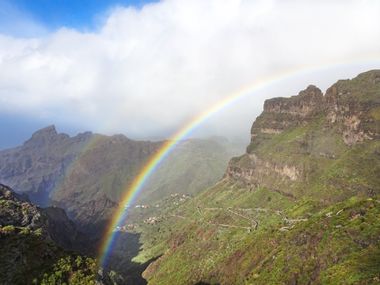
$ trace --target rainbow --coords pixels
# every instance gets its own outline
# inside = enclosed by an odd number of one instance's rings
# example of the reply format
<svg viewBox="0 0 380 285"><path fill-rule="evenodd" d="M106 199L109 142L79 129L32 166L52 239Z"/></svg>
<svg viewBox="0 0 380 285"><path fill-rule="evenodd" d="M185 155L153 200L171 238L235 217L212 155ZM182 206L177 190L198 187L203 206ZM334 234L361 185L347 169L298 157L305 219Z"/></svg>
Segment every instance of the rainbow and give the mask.
<svg viewBox="0 0 380 285"><path fill-rule="evenodd" d="M309 66L305 68L289 70L258 80L246 87L236 92L215 104L208 109L192 119L181 129L174 134L171 139L166 141L154 155L149 160L141 170L132 183L126 188L125 193L107 228L103 239L101 243L99 254L100 265L105 267L108 255L111 251L116 235L115 229L125 221L127 214L127 208L131 206L146 182L153 172L175 147L180 141L186 138L202 123L219 111L241 99L251 95L271 85L302 73L311 72L339 65L347 65L347 63L339 63L334 65L314 66ZM379 55L376 55L376 62L379 59Z"/></svg>

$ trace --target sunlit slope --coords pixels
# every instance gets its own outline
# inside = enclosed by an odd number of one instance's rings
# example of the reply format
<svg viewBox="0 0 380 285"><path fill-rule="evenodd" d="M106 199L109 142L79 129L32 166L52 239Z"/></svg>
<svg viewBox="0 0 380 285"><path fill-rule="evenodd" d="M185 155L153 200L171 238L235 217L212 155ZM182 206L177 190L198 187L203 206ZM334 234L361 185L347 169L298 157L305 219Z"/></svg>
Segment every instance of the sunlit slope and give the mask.
<svg viewBox="0 0 380 285"><path fill-rule="evenodd" d="M166 247L163 251L164 255L147 269L144 276L148 279L150 284L194 284L201 281L213 284L292 284L296 280L301 284L339 284L339 279L346 278L348 284L375 284L379 274L379 264L380 207L379 196L372 199L354 197L325 207L316 202L306 200L295 203L277 193L270 192L266 189L258 189L254 196L243 189L233 189L223 183L208 191L208 195L201 195L198 199L177 211L165 222L150 228L151 233L166 238ZM152 245L163 246L146 237L146 252L154 253L155 247L148 248L149 240ZM211 199L219 199L214 203L201 202Z"/></svg>
<svg viewBox="0 0 380 285"><path fill-rule="evenodd" d="M143 250L136 260L142 261L160 253L162 257L148 267L144 274L150 284L195 284L200 281L215 284L341 284L342 280L347 284L378 284L380 280L380 162L380 71L369 71L352 80L337 81L324 95L315 86L310 86L295 97L266 100L263 112L252 125L252 140L245 155L231 159L223 180L178 207L162 212L162 221L145 229Z"/></svg>

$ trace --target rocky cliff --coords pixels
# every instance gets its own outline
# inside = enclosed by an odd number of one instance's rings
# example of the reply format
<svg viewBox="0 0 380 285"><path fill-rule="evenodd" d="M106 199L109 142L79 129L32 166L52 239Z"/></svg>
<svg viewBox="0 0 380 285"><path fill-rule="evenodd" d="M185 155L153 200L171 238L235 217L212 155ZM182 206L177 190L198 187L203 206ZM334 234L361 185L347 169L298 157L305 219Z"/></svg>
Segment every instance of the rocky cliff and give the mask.
<svg viewBox="0 0 380 285"><path fill-rule="evenodd" d="M316 86L310 86L295 96L288 98L276 98L265 101L263 113L256 119L251 128L251 142L247 149L247 153L230 161L225 177L243 183L253 189L257 187L263 187L292 196L298 196L306 194L314 195L313 186L308 190L304 186L313 184L325 174L327 169L333 170L333 165L342 163L348 168L354 168L346 158L349 152L365 147L366 142L377 142L380 137L380 124L379 120L380 102L379 93L380 87L380 71L375 70L364 73L351 80L341 80L329 88L324 96ZM372 179L364 183L354 182L349 186L353 192L371 194L380 192L378 179ZM323 186L330 189L345 185L339 177L328 177ZM361 157L362 161L378 155L378 148L377 144L372 144L373 148L366 158ZM372 173L363 173L364 176Z"/></svg>

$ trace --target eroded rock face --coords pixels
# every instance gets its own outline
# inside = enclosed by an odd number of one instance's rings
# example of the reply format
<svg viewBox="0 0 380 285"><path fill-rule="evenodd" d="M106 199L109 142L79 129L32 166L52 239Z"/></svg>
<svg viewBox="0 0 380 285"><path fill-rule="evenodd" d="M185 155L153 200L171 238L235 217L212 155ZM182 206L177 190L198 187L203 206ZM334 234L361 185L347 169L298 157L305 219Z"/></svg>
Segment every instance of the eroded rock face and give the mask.
<svg viewBox="0 0 380 285"><path fill-rule="evenodd" d="M380 70L375 70L361 74L353 80L341 80L336 83L327 90L325 95L315 86L311 85L297 95L289 98L274 98L265 101L263 113L256 119L252 126L251 131L252 144L258 144L268 139L268 135L275 135L294 127L305 125L319 117L327 116L328 122L340 132L343 140L346 145L353 145L368 139L379 138L380 134L379 126L375 119L371 115L371 109L379 113L380 103L379 95L380 83Z"/></svg>
<svg viewBox="0 0 380 285"><path fill-rule="evenodd" d="M287 179L294 181L298 179L301 174L301 170L293 166L285 164L277 164L274 162L263 160L259 158L254 154L250 154L244 158L248 159L247 160L247 168L241 168L237 167L232 164L227 170L227 175L236 179L242 179L248 182L252 182L258 178L266 174L271 174L272 172L282 178Z"/></svg>
<svg viewBox="0 0 380 285"><path fill-rule="evenodd" d="M225 178L230 180L237 181L243 184L252 190L258 187L265 186L276 192L280 192L286 195L293 195L286 189L282 189L277 185L287 185L302 178L303 170L289 164L262 159L254 154L247 154L238 159L232 159L229 164L226 171Z"/></svg>
<svg viewBox="0 0 380 285"><path fill-rule="evenodd" d="M267 136L278 134L289 128L305 124L316 116L320 112L323 107L323 95L320 89L312 85L310 85L296 96L288 98L274 98L265 101L263 113L256 119L251 128L251 139L252 143L259 143L266 140Z"/></svg>
<svg viewBox="0 0 380 285"><path fill-rule="evenodd" d="M380 71L373 71L361 74L356 78L352 80L340 80L328 89L325 96L325 103L327 111L327 118L331 126L336 126L341 134L345 144L351 146L366 140L378 139L380 136L380 130L379 125L374 117L375 113L379 111L380 103L379 93L380 87ZM359 81L362 90L358 90L359 87L355 86L355 81Z"/></svg>
<svg viewBox="0 0 380 285"><path fill-rule="evenodd" d="M292 193L286 186L297 181L301 187L314 172L320 171L320 166L312 160L321 158L333 160L339 158L340 141L349 148L367 141L380 139L380 70L374 70L362 74L351 80L340 80L327 90L325 95L316 87L311 85L297 95L287 98L274 98L265 101L263 113L254 121L251 130L251 142L245 155L231 160L226 171L225 178L242 183L252 188L262 186L277 191ZM265 147L270 144L270 148Z"/></svg>
<svg viewBox="0 0 380 285"><path fill-rule="evenodd" d="M303 118L311 117L320 111L321 104L323 100L323 95L320 89L313 85L309 85L305 90L300 91L298 95L288 98L276 98L270 99L265 101L264 106L264 112L271 113L284 114L288 114L293 116L296 118L300 117Z"/></svg>

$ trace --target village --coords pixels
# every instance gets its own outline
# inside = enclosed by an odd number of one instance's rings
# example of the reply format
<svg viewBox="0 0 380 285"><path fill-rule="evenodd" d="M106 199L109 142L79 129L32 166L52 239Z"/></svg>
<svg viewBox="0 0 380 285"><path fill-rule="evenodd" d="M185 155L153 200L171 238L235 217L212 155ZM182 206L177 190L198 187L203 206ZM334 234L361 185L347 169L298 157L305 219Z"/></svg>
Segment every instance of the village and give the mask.
<svg viewBox="0 0 380 285"><path fill-rule="evenodd" d="M209 221L204 222L210 225L225 228L238 228L246 230L249 232L259 229L259 222L257 218L253 218L252 213L263 213L272 212L276 215L281 217L281 219L285 225L279 228L279 231L289 231L294 227L295 223L308 221L307 218L290 219L283 214L282 211L263 208L238 208L234 209L230 207L226 208L215 207L213 208L208 207L204 208L196 205L196 210L202 218L207 211L215 211L228 213L236 218L247 221L247 226L241 225L216 223ZM145 204L138 204L134 205L133 210L142 211L149 213L157 213L156 210L162 207L165 208L172 206L177 206L192 198L190 195L174 193L162 200L162 204L158 203L153 205ZM143 219L142 223L146 225L154 225L159 223L168 217L172 217L196 222L196 221L184 216L172 213L167 216L157 215L151 215ZM141 224L137 223L128 223L127 225L116 227L115 231L126 232L135 232Z"/></svg>

